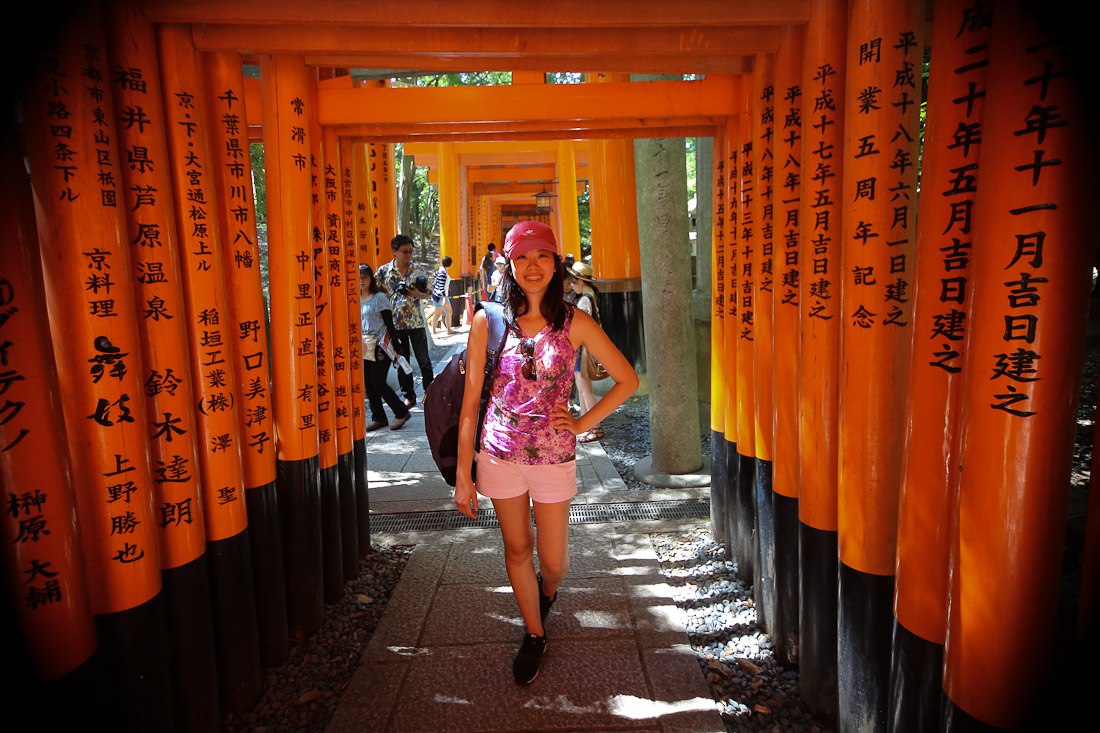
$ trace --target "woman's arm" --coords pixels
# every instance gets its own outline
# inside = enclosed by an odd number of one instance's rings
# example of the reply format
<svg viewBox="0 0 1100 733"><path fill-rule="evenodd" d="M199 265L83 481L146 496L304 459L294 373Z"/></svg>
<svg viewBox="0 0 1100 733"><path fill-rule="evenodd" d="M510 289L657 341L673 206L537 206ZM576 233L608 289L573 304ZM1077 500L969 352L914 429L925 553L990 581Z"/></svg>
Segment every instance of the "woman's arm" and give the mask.
<svg viewBox="0 0 1100 733"><path fill-rule="evenodd" d="M577 309L573 314L573 325L570 329L569 334L575 348L585 347L607 370L608 376L615 381L615 385L593 405L591 410L576 418L569 411L569 406L566 402L556 407L551 421L557 430L567 430L576 435L596 427L606 417L615 411L638 387L638 376L633 367L623 354L591 316Z"/></svg>
<svg viewBox="0 0 1100 733"><path fill-rule="evenodd" d="M384 324L386 331L389 336L391 343L397 343L396 330L391 309L387 308L380 311L380 316Z"/></svg>
<svg viewBox="0 0 1100 733"><path fill-rule="evenodd" d="M472 518L477 518L477 499L472 473L480 396L484 384L488 330L486 314L480 310L475 313L468 340L464 395L459 417L458 460L456 475L455 502L459 512Z"/></svg>

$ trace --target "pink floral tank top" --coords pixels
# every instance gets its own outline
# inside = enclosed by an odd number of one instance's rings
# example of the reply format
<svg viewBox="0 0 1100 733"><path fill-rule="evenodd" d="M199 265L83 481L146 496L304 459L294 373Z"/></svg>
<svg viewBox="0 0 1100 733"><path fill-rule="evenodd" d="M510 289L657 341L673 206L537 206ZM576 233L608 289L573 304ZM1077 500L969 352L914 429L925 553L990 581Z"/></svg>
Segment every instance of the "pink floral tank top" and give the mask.
<svg viewBox="0 0 1100 733"><path fill-rule="evenodd" d="M549 417L553 408L569 399L574 379L575 352L569 336L574 310L568 306L563 328L554 332L549 323L534 337L527 339L514 327L509 328L496 375L493 380L484 424L481 450L499 459L522 465L548 465L575 460L576 438L571 432L555 430L551 425ZM529 379L522 374L530 352L536 379Z"/></svg>

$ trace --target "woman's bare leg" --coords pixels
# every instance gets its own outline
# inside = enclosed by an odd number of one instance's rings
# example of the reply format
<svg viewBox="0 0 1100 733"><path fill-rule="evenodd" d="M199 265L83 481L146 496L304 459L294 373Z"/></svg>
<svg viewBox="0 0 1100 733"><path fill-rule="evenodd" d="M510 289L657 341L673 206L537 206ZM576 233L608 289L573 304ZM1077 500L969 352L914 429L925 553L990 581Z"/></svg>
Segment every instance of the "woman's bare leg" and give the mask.
<svg viewBox="0 0 1100 733"><path fill-rule="evenodd" d="M533 562L534 536L531 523L529 494L525 493L520 496L507 499L491 499L500 525L504 546L506 568L516 601L528 632L540 636L544 635L540 612L537 580Z"/></svg>
<svg viewBox="0 0 1100 733"><path fill-rule="evenodd" d="M559 586L566 576L569 568L570 560L568 547L569 511L571 500L555 503L533 502L537 535L539 567L543 579L542 592L549 597L553 597Z"/></svg>

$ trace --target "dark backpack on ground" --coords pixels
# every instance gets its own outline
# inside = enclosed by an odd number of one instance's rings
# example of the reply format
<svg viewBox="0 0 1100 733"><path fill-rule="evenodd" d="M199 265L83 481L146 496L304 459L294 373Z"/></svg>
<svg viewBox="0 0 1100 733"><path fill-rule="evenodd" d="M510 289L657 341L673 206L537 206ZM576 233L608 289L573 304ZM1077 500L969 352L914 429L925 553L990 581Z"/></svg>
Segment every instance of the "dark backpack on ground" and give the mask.
<svg viewBox="0 0 1100 733"><path fill-rule="evenodd" d="M448 485L454 486L456 482L458 447L459 418L464 392L467 354L465 347L453 356L440 373L435 377L425 393L424 404L425 430L433 459ZM489 399L491 383L507 335L503 304L483 300L475 306L475 312L479 309L485 310L488 324L488 334L486 350L485 376L479 404L475 440L475 453L480 447L482 427ZM476 475L476 461L472 467Z"/></svg>

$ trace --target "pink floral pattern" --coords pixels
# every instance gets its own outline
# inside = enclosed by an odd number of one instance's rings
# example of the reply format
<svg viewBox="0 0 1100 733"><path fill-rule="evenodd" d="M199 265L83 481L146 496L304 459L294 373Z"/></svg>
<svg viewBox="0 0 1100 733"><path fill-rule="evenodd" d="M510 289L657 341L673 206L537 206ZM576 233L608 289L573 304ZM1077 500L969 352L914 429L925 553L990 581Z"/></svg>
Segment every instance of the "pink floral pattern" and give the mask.
<svg viewBox="0 0 1100 733"><path fill-rule="evenodd" d="M481 450L499 459L522 465L549 465L575 460L576 436L568 431L558 431L551 427L549 417L554 407L568 401L573 383L575 352L569 337L574 309L567 307L567 315L562 330L552 331L548 324L534 338L534 359L537 376L535 380L526 379L521 372L525 359L519 347L524 338L510 328L498 369L492 383L490 403L486 412Z"/></svg>

